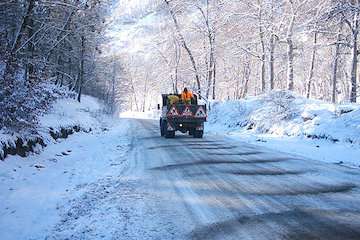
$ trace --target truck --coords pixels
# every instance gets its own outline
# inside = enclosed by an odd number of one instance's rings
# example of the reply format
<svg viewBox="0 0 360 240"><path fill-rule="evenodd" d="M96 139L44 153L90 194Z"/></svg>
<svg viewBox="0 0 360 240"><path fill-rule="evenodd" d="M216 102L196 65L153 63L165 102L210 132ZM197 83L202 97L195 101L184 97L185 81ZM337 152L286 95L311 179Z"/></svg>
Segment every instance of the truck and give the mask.
<svg viewBox="0 0 360 240"><path fill-rule="evenodd" d="M202 138L204 131L204 123L207 119L207 113L206 104L198 104L198 98L195 94L190 104L183 103L181 100L175 103L171 103L169 96L171 95L176 96L180 99L182 95L176 94L162 94L162 108L160 120L160 134L166 138L175 138L175 132L179 131L183 133L187 133L195 138ZM158 105L159 110L161 105Z"/></svg>

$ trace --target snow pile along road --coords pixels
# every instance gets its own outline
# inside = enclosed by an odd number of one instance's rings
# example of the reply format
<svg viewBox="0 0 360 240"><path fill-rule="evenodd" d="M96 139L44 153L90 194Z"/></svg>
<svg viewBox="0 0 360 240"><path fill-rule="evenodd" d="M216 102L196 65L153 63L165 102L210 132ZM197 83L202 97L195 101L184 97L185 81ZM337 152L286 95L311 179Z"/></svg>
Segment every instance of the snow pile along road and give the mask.
<svg viewBox="0 0 360 240"><path fill-rule="evenodd" d="M212 104L212 109L209 118L210 127L215 130L217 129L234 131L235 130L247 130L256 133L265 133L280 136L304 136L310 138L326 139L335 142L339 141L343 142L360 144L360 107L357 105L336 105L314 100L309 100L295 95L287 91L276 91L266 95L262 95L258 97L253 97L238 101L220 102L216 102Z"/></svg>
<svg viewBox="0 0 360 240"><path fill-rule="evenodd" d="M47 114L39 117L38 131L37 135L47 144L46 148L35 148L37 154L27 154L26 159L14 154L9 154L4 161L0 161L0 233L0 240L27 239L85 239L81 237L77 238L72 235L83 236L95 235L94 239L98 239L108 231L110 225L118 228L119 224L113 224L117 214L109 216L109 208L118 202L112 200L118 193L115 188L119 185L118 181L126 167L128 155L132 147L131 130L130 122L125 119L115 119L103 113L103 105L95 98L83 95L81 103L71 99L61 99L57 100ZM100 213L94 208L95 204L102 206ZM18 138L13 134L14 144L18 145ZM88 228L96 222L97 228ZM4 135L8 140L12 135ZM108 216L108 221L102 220ZM85 230L84 223L88 224ZM90 218L92 223L87 223ZM57 134L58 138L53 137ZM71 133L75 133L68 137Z"/></svg>
<svg viewBox="0 0 360 240"><path fill-rule="evenodd" d="M280 150L297 153L309 157L309 152L313 152L310 157L330 162L341 162L347 161L358 166L360 163L353 151L359 152L360 138L360 106L356 104L337 104L337 105L316 100L311 100L298 96L291 92L287 91L274 91L270 93L255 97L251 97L237 101L215 102L212 103L207 126L208 132L215 133L223 133L225 132L243 137L251 142L256 142ZM348 153L345 160L343 156L344 151Z"/></svg>
<svg viewBox="0 0 360 240"><path fill-rule="evenodd" d="M128 133L130 127L126 120L113 120L116 126L97 131L93 130L89 133L80 132L71 136L67 139L59 139L57 144L52 144L47 147L39 154L33 154L24 159L18 156L10 156L0 163L0 194L0 231L2 240L25 239L85 239L85 237L73 237L73 235L82 236L97 235L90 239L101 239L100 235L106 235L109 230L109 226L118 226L113 220L116 216L116 212L112 213L113 209L109 210L116 202L112 199L118 192L113 190L118 185L113 184L120 178L126 162L128 153L131 147L131 140ZM101 206L102 213L98 213L95 205ZM111 220L102 221L106 217Z"/></svg>
<svg viewBox="0 0 360 240"><path fill-rule="evenodd" d="M50 128L50 127L59 129L63 127L73 126L77 125L87 129L95 127L99 125L99 118L103 112L103 106L99 103L97 99L86 95L82 97L81 103L73 99L66 98L60 99L54 103L53 108L45 115L40 118L40 126L46 128Z"/></svg>
<svg viewBox="0 0 360 240"><path fill-rule="evenodd" d="M80 103L71 98L60 98L56 100L48 112L38 118L38 123L35 129L23 129L20 131L16 132L0 130L0 159L4 159L8 155L14 155L27 156L29 152L36 152L39 148L55 142L58 138L66 138L73 133L82 131L89 132L97 129L101 129L105 120L103 112L103 107L96 98L84 95Z"/></svg>

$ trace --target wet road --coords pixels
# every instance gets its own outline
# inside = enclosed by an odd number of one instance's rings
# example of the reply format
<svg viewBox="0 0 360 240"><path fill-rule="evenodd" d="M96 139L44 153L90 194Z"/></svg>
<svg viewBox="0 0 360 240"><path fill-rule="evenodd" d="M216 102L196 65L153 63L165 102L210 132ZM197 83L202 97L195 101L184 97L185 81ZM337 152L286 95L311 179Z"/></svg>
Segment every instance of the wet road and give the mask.
<svg viewBox="0 0 360 240"><path fill-rule="evenodd" d="M222 136L206 136L202 139L196 139L179 133L175 139L160 138L157 122L148 120L133 120L133 146L129 156L132 159L124 172L124 176L137 182L137 186L149 194L140 200L142 207L138 210L144 224L134 223L129 231L129 236L135 238L142 237L150 239L317 239L360 239L360 198L359 189L360 177L359 170L346 168L341 166L314 161L274 151L227 138ZM139 228L143 228L141 233L137 232Z"/></svg>

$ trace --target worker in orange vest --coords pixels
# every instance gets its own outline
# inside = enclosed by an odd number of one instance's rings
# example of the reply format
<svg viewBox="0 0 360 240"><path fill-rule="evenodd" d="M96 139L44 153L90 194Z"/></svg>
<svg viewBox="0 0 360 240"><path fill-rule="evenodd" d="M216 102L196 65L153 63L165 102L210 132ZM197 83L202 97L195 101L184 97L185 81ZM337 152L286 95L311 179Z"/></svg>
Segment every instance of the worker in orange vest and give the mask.
<svg viewBox="0 0 360 240"><path fill-rule="evenodd" d="M194 97L192 93L191 92L190 90L189 92L187 88L184 88L183 92L181 94L181 100L186 104L191 104L191 101Z"/></svg>

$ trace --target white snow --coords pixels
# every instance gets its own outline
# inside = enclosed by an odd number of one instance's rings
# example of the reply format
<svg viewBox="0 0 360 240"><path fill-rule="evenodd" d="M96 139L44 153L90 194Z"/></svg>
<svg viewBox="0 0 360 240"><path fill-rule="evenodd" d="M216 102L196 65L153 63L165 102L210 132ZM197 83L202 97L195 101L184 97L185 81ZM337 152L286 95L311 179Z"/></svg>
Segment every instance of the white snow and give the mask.
<svg viewBox="0 0 360 240"><path fill-rule="evenodd" d="M197 188L202 184L201 175L192 182L188 179L183 179L182 174L175 174L168 171L161 173L147 170L178 159L172 160L167 149L154 151L144 148L144 143L162 147L165 140L156 135L157 121L132 120L128 118L157 119L159 111L141 113L127 112L121 114L122 119L110 119L102 114L101 104L95 99L85 96L82 103L71 100L59 100L46 116L41 117L42 128L68 126L75 124L95 129L89 133L81 132L64 139L57 140L56 144L51 143L39 154L33 154L25 158L10 156L4 161L0 161L0 226L1 240L28 239L174 239L194 224L189 212L196 215L202 224L210 224L217 219L215 213L220 214L222 208L215 208L213 204L220 201L208 202L209 194L205 194L204 199L199 198ZM262 146L263 154L281 156L268 148L300 155L310 158L333 163L343 162L348 165L359 165L360 145L356 134L359 130L359 107L355 105L334 105L304 99L284 93L276 92L268 95L237 101L212 104L207 127L208 134L221 134L219 138L210 136L209 138L218 141L223 138L224 133L228 134L223 146L247 144L243 141ZM206 187L214 187L218 190L218 180L213 176ZM314 139L306 137L309 133L329 136L328 138ZM321 180L325 176L310 175ZM192 157L196 156L203 150L199 149ZM159 177L157 184L153 180L155 176ZM180 147L178 151L180 160L182 151ZM182 205L184 200L192 206ZM202 168L193 167L195 172ZM173 144L181 140L173 139ZM331 168L328 164L320 165Z"/></svg>
<svg viewBox="0 0 360 240"><path fill-rule="evenodd" d="M327 162L338 163L354 166L360 166L360 106L356 104L342 104L336 105L315 100L309 100L286 91L275 91L268 94L236 101L216 102L212 102L207 125L205 129L209 133L227 133L252 143L258 144L281 151L295 153L310 158Z"/></svg>
<svg viewBox="0 0 360 240"><path fill-rule="evenodd" d="M102 115L103 108L97 99L90 96L84 95L81 100L81 103L73 99L65 98L57 100L54 104L50 112L40 117L39 123L41 127L50 128L48 127L57 128L78 125L84 128L93 128L99 124L96 117Z"/></svg>
<svg viewBox="0 0 360 240"><path fill-rule="evenodd" d="M154 119L158 120L160 117L161 111L157 110L153 110L151 111L140 112L132 111L121 112L119 115L120 118L126 118L143 119Z"/></svg>
<svg viewBox="0 0 360 240"><path fill-rule="evenodd" d="M0 200L1 204L0 211L0 231L2 240L23 239L43 239L47 236L51 236L54 226L65 218L61 214L67 211L70 204L66 201L76 198L78 194L82 194L88 184L105 179L109 176L117 177L123 168L122 164L125 160L127 152L130 147L128 120L124 119L120 121L114 120L118 127L102 131L76 134L55 144L51 144L40 153L31 155L25 159L17 156L10 156L4 161L0 161ZM100 190L95 189L94 195ZM57 230L61 232L69 229ZM84 211L87 206L82 206Z"/></svg>
<svg viewBox="0 0 360 240"><path fill-rule="evenodd" d="M15 146L15 142L17 138L21 138L25 140L29 140L34 138L38 135L40 135L47 145L48 144L54 141L50 136L49 131L51 129L58 131L62 128L70 128L77 126L84 130L94 130L102 128L102 125L109 121L103 113L103 105L95 98L84 94L80 103L74 99L70 98L60 98L55 101L49 111L41 116L39 116L38 123L36 129L38 133L35 135L25 130L20 133L8 133L3 130L0 130L0 143L10 146ZM3 154L1 147L0 149L0 154Z"/></svg>

